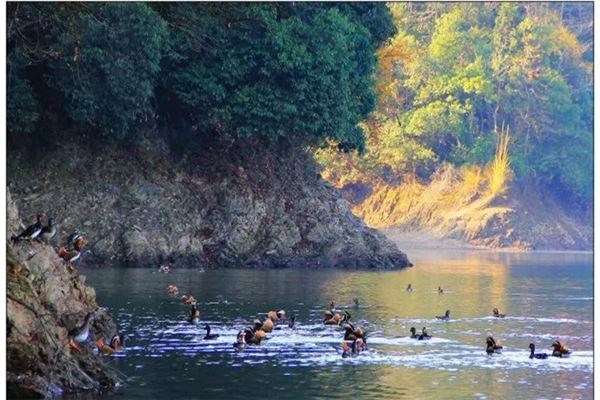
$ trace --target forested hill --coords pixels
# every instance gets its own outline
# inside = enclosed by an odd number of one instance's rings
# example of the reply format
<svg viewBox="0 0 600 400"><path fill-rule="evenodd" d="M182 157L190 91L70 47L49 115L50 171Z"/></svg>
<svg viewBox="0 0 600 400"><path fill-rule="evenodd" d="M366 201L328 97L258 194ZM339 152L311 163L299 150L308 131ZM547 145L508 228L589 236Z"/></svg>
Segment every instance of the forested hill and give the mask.
<svg viewBox="0 0 600 400"><path fill-rule="evenodd" d="M378 103L375 111L362 125L367 134L366 155L344 154L334 151L318 151L318 157L325 169L324 176L348 194L348 198L355 203L355 213L375 227L399 227L404 230L429 228L444 236L450 236L485 245L543 248L589 248L591 244L591 221L593 198L593 6L589 3L486 3L390 3L397 32L378 52Z"/></svg>
<svg viewBox="0 0 600 400"><path fill-rule="evenodd" d="M76 227L85 232L88 245L81 262L99 265L157 267L162 264L183 267L284 267L291 266L390 269L411 265L407 258L395 245L350 213L348 204L319 174L310 151L332 139L345 151L364 148L364 133L358 125L375 108L376 49L396 32L390 12L383 3L123 3L9 3L8 8L8 185L25 220L43 210L61 226L57 237L64 238Z"/></svg>

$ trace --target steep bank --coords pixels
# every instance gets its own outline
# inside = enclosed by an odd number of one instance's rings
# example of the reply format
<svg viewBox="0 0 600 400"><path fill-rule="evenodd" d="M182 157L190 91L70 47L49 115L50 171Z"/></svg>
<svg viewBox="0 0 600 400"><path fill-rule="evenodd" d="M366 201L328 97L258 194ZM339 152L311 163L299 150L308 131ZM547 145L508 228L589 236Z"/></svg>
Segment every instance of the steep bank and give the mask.
<svg viewBox="0 0 600 400"><path fill-rule="evenodd" d="M510 248L540 250L591 250L593 246L593 230L592 221L560 205L549 196L545 196L535 187L521 187L511 183L504 194L490 195L485 180L473 169L460 170L446 165L436 173L428 184L411 181L396 186L386 185L369 186L364 184L360 186L367 194L354 203L353 213L364 219L369 226L392 229L390 238L399 232L409 232L417 238L423 230L442 240L451 239L479 247L496 248ZM357 199L355 184L343 190L348 199Z"/></svg>
<svg viewBox="0 0 600 400"><path fill-rule="evenodd" d="M68 346L68 331L82 323L87 313L97 309L94 288L85 285L85 277L68 271L52 247L39 243L23 243L7 243L7 342L7 392L9 398L53 397L57 395L85 390L102 391L114 387L118 380L116 374L104 365L99 356L84 346L81 353L73 353ZM99 309L92 327L95 337L109 337L116 332L115 325L105 311ZM22 226L17 209L9 191L7 195L7 233L8 237L21 231Z"/></svg>
<svg viewBox="0 0 600 400"><path fill-rule="evenodd" d="M301 148L244 143L227 147L213 144L192 158L175 162L169 152L145 149L85 148L73 145L35 159L11 151L8 164L8 185L24 215L32 216L41 209L55 217L60 226L58 236L64 238L74 227L82 230L88 240L87 253L82 257L85 264L154 267L164 264L181 267L289 267L294 266L385 269L409 266L408 258L380 233L368 227L349 211L349 205L334 188L320 178L312 160Z"/></svg>

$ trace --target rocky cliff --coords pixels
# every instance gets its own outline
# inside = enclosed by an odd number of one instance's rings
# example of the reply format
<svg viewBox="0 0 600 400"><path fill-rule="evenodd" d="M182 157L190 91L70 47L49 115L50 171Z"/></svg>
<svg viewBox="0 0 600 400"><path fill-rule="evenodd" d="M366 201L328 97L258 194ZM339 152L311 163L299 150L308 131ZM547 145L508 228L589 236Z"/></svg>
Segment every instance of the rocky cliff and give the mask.
<svg viewBox="0 0 600 400"><path fill-rule="evenodd" d="M7 339L7 392L9 398L55 397L60 394L85 390L102 391L112 388L117 382L117 375L103 363L99 356L84 346L81 353L72 352L68 345L68 331L80 325L88 312L98 309L93 288L85 285L85 277L68 271L52 247L44 244L20 242L15 244L7 243ZM99 309L92 329L95 337L109 337L116 332L114 324L105 311ZM19 232L22 228L17 209L9 191L7 195L7 237Z"/></svg>
<svg viewBox="0 0 600 400"><path fill-rule="evenodd" d="M227 146L211 145L183 160L176 160L172 153L154 148L121 149L70 145L40 157L26 157L10 151L8 166L8 185L24 215L30 218L43 209L60 224L59 235L62 240L74 227L83 231L88 244L81 261L89 265L156 267L163 264L179 267L248 267L290 267L295 266L384 269L399 268L410 265L407 257L382 235L367 226L349 211L348 203L326 182L321 179L311 158L300 148L248 143Z"/></svg>

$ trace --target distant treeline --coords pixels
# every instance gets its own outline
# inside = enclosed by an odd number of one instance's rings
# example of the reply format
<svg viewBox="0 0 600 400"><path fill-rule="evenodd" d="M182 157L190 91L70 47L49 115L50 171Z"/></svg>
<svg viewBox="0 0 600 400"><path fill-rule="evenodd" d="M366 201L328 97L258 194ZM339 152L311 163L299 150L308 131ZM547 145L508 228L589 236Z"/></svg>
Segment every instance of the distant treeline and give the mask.
<svg viewBox="0 0 600 400"><path fill-rule="evenodd" d="M200 146L205 139L235 140L241 137L275 140L292 139L297 143L317 145L328 139L335 140L344 149L363 149L364 135L358 125L375 107L375 50L396 32L389 9L382 3L131 3L18 3L7 4L8 133L13 143L39 143L51 136L55 142L68 132L84 132L89 137L118 142L134 142L151 133L162 135L171 145L181 148Z"/></svg>
<svg viewBox="0 0 600 400"><path fill-rule="evenodd" d="M488 2L439 3L390 3L397 32L379 51L378 107L363 127L367 133L367 157L331 153L322 156L323 163L341 176L351 170L355 176L345 181L376 181L394 185L408 175L427 180L442 162L457 165L488 165L494 157L501 131L508 132L508 159L515 178L525 185L544 186L564 198L591 203L593 185L593 3L498 3Z"/></svg>

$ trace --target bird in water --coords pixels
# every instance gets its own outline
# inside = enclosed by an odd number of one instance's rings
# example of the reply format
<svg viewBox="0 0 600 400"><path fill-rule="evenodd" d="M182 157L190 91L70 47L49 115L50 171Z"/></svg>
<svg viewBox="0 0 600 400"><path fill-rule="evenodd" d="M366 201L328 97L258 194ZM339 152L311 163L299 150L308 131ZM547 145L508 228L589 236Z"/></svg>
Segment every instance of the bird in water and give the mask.
<svg viewBox="0 0 600 400"><path fill-rule="evenodd" d="M167 288L167 292L171 295L177 295L179 291L178 292L178 288L174 285L169 285Z"/></svg>
<svg viewBox="0 0 600 400"><path fill-rule="evenodd" d="M261 317L259 319L255 319L253 323L255 331L256 330L260 330L266 333L271 333L274 327L273 321L269 318Z"/></svg>
<svg viewBox="0 0 600 400"><path fill-rule="evenodd" d="M186 295L181 296L180 301L185 304L192 304L196 302L195 298L190 294L186 294Z"/></svg>
<svg viewBox="0 0 600 400"><path fill-rule="evenodd" d="M440 294L440 295L444 293L444 290L440 287L442 286L438 286L438 294Z"/></svg>
<svg viewBox="0 0 600 400"><path fill-rule="evenodd" d="M410 330L411 335L410 336L411 339L418 339L419 337L420 336L416 334L416 329L415 327L411 327Z"/></svg>
<svg viewBox="0 0 600 400"><path fill-rule="evenodd" d="M556 357L565 358L570 356L571 352L567 347L562 341L557 340L552 343L552 345L553 351L552 356Z"/></svg>
<svg viewBox="0 0 600 400"><path fill-rule="evenodd" d="M493 316L497 318L503 318L507 315L499 313L499 310L496 308L494 308L493 311Z"/></svg>
<svg viewBox="0 0 600 400"><path fill-rule="evenodd" d="M411 287L411 283L409 283L406 289L406 292L412 292L413 290L412 285Z"/></svg>
<svg viewBox="0 0 600 400"><path fill-rule="evenodd" d="M109 343L104 342L103 338L99 338L96 342L96 345L100 354L109 355L116 351L120 349L123 342L124 342L124 338L121 338L118 334L114 334Z"/></svg>
<svg viewBox="0 0 600 400"><path fill-rule="evenodd" d="M354 308L359 308L360 306L359 300L358 298L354 298L353 300L354 304Z"/></svg>
<svg viewBox="0 0 600 400"><path fill-rule="evenodd" d="M190 323L195 325L199 323L200 321L200 312L197 308L196 302L192 302L190 312L188 320Z"/></svg>
<svg viewBox="0 0 600 400"><path fill-rule="evenodd" d="M450 310L446 310L445 314L442 316L436 316L436 319L441 320L448 321L450 318Z"/></svg>
<svg viewBox="0 0 600 400"><path fill-rule="evenodd" d="M242 351L245 347L246 343L245 336L246 338L246 334L245 330L240 330L242 331L239 331L236 337L236 341L233 344L234 349L238 351Z"/></svg>
<svg viewBox="0 0 600 400"><path fill-rule="evenodd" d="M288 327L290 328L294 328L295 324L295 318L296 318L294 314L292 314L288 322Z"/></svg>
<svg viewBox="0 0 600 400"><path fill-rule="evenodd" d="M426 327L423 327L422 329L422 333L419 335L418 340L428 340L432 338L432 336L426 331Z"/></svg>
<svg viewBox="0 0 600 400"><path fill-rule="evenodd" d="M219 334L212 334L210 333L211 329L209 324L206 324L205 326L206 334L204 337L205 340L210 340L215 339L219 337Z"/></svg>
<svg viewBox="0 0 600 400"><path fill-rule="evenodd" d="M48 242L55 236L57 229L55 223L54 225L54 220L51 216L48 220L47 225L43 227L41 232L38 237L40 239L46 243L50 243Z"/></svg>
<svg viewBox="0 0 600 400"><path fill-rule="evenodd" d="M73 329L68 332L69 339L69 346L80 353L81 349L77 344L82 343L88 340L90 328L90 324L96 316L96 312L92 311L87 314L85 318L84 323L80 326Z"/></svg>
<svg viewBox="0 0 600 400"><path fill-rule="evenodd" d="M351 345L349 346L345 340L341 345L342 349L342 357L344 358L352 356L356 356L360 354L364 350L366 350L366 343L363 338L357 338L353 340Z"/></svg>
<svg viewBox="0 0 600 400"><path fill-rule="evenodd" d="M491 356L492 354L496 353L500 353L502 352L503 346L499 345L492 336L488 336L486 339L486 353Z"/></svg>
<svg viewBox="0 0 600 400"><path fill-rule="evenodd" d="M159 273L165 273L165 274L170 272L170 267L167 265L161 265L159 268Z"/></svg>
<svg viewBox="0 0 600 400"><path fill-rule="evenodd" d="M41 234L43 227L42 219L47 215L44 213L38 213L36 217L36 222L28 227L22 232L18 235L10 237L13 242L24 240L30 241L37 238Z"/></svg>
<svg viewBox="0 0 600 400"><path fill-rule="evenodd" d="M535 353L535 345L532 343L530 343L529 348L530 349L530 353L529 358L532 359L546 359L548 358L548 354L544 353Z"/></svg>

